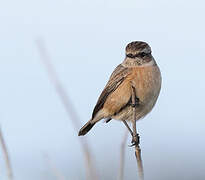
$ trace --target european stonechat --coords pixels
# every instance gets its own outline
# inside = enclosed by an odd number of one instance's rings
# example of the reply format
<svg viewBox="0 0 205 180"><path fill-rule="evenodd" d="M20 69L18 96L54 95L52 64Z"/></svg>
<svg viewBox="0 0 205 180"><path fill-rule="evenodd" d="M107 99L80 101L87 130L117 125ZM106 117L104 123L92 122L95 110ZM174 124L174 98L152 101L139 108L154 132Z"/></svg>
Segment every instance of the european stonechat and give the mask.
<svg viewBox="0 0 205 180"><path fill-rule="evenodd" d="M119 120L123 121L133 135L126 121L133 121L133 106L137 107L136 108L136 121L142 118L150 112L154 106L157 100L161 87L161 75L160 70L156 62L151 53L151 49L149 45L145 42L136 41L129 43L126 47L126 56L123 62L115 68L107 84L101 94L93 111L91 120L88 121L80 130L78 135L81 136L86 134L96 123L102 119L104 119L108 122L112 119ZM132 94L134 88L135 98L136 103L132 104Z"/></svg>

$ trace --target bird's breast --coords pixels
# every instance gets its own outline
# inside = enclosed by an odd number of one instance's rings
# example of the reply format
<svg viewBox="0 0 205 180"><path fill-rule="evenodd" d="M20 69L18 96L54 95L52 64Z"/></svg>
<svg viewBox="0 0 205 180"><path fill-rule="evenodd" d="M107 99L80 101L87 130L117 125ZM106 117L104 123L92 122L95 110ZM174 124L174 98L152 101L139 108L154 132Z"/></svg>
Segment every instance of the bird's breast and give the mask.
<svg viewBox="0 0 205 180"><path fill-rule="evenodd" d="M136 118L139 119L143 117L150 112L155 104L159 94L161 86L161 77L159 69L156 64L155 66L137 67L132 67L129 74L125 79L121 85L108 97L104 105L104 112L108 112L106 113L110 118L110 114L113 119L120 120L132 120L132 116L133 110L131 106L127 106L132 94L131 91L131 86L133 86L134 87L136 91L136 95L140 102L139 101L139 106L137 106L137 111Z"/></svg>
<svg viewBox="0 0 205 180"><path fill-rule="evenodd" d="M132 73L130 78L132 86L135 87L137 97L140 99L141 103L145 105L151 101L153 101L158 97L161 86L161 76L160 71L157 65L153 65L155 66L136 67L135 67L132 69Z"/></svg>
<svg viewBox="0 0 205 180"><path fill-rule="evenodd" d="M132 69L132 73L127 77L129 79L130 85L131 86L135 87L136 92L136 96L138 97L140 102L136 109L137 113L136 114L136 118L137 120L142 118L150 112L154 106L157 100L161 87L161 76L159 68L155 65L156 66L146 67L136 67ZM133 119L133 110L131 106L128 106L115 116L114 119L132 121Z"/></svg>

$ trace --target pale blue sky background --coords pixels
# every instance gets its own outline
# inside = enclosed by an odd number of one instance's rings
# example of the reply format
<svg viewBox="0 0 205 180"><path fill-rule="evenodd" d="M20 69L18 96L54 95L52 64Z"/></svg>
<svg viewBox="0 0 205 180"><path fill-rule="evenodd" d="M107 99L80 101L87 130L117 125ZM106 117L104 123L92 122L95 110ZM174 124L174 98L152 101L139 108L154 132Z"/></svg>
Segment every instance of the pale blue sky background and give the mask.
<svg viewBox="0 0 205 180"><path fill-rule="evenodd" d="M0 81L1 85L0 96L0 121L9 151L14 172L15 180L36 180L55 179L44 157L45 152L68 179L77 180L84 179L84 164L78 138L53 86L50 82L41 61L35 40L40 37L44 39L48 50L60 78L79 113L83 125L90 117L94 106L100 93L113 70L124 58L124 49L127 43L134 40L142 40L148 42L152 47L153 55L161 69L163 80L162 90L157 104L152 112L142 121L138 122L137 126L141 136L141 145L145 169L146 180L170 180L174 179L183 180L205 180L205 146L204 142L205 130L204 100L205 96L205 73L204 69L205 49L204 1L200 0L190 1L180 0L165 1L161 0L150 1L126 0L97 0L73 0L44 1L9 0L0 2ZM119 161L119 149L122 137L125 129L122 123L113 121L108 124L99 123L87 136L96 160L97 169L101 179L116 179ZM126 154L125 179L136 179L136 164L132 148L126 147ZM5 180L5 168L2 156L0 156L0 178ZM131 141L129 136L127 144Z"/></svg>

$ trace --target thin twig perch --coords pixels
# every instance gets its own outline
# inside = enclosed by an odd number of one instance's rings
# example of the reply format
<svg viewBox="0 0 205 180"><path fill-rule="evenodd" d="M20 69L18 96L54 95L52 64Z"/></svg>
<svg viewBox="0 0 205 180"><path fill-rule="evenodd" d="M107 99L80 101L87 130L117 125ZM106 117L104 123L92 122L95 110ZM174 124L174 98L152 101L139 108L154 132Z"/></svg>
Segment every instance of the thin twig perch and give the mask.
<svg viewBox="0 0 205 180"><path fill-rule="evenodd" d="M135 144L135 154L137 162L138 170L138 174L139 180L144 180L144 173L142 160L141 155L141 150L139 145L140 141L139 141L139 135L137 133L136 128L136 97L135 90L133 87L132 92L132 104L135 105L134 107L133 105L133 135L137 135L137 137L132 137L135 138L138 138L138 140L136 141L136 139L135 140L135 142L138 142L138 143Z"/></svg>
<svg viewBox="0 0 205 180"><path fill-rule="evenodd" d="M11 165L9 156L8 152L4 139L3 134L0 126L0 144L2 148L3 156L4 157L7 171L8 180L12 180L13 179L13 175Z"/></svg>
<svg viewBox="0 0 205 180"><path fill-rule="evenodd" d="M135 154L137 162L138 168L138 172L139 178L140 180L144 180L144 173L142 160L141 155L141 150L139 145L137 146L135 146Z"/></svg>
<svg viewBox="0 0 205 180"><path fill-rule="evenodd" d="M41 57L41 59L46 68L48 72L49 77L51 81L55 87L58 94L64 106L68 116L69 116L75 130L78 131L79 128L81 124L80 123L80 119L78 116L77 112L74 108L73 104L72 104L70 99L64 88L59 79L55 70L55 69L52 64L49 56L44 45L43 41L39 39L37 42L38 49L40 53ZM90 154L90 150L86 141L85 138L83 139L78 138L80 142L85 159L86 165L85 164L87 174L87 178L88 180L92 179L94 180L98 179L96 173L92 164L91 156Z"/></svg>
<svg viewBox="0 0 205 180"><path fill-rule="evenodd" d="M123 180L124 175L124 171L125 157L125 148L128 135L128 132L126 128L126 131L123 137L122 143L121 144L120 159L119 174L119 180Z"/></svg>

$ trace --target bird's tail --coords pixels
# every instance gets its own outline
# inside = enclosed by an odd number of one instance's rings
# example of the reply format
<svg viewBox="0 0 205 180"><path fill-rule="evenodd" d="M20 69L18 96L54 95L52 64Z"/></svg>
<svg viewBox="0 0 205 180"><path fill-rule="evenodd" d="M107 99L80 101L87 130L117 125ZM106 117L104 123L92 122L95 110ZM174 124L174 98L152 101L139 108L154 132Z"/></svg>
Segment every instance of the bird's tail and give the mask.
<svg viewBox="0 0 205 180"><path fill-rule="evenodd" d="M93 126L94 126L96 122L88 121L80 130L78 134L78 136L83 136L88 133Z"/></svg>

